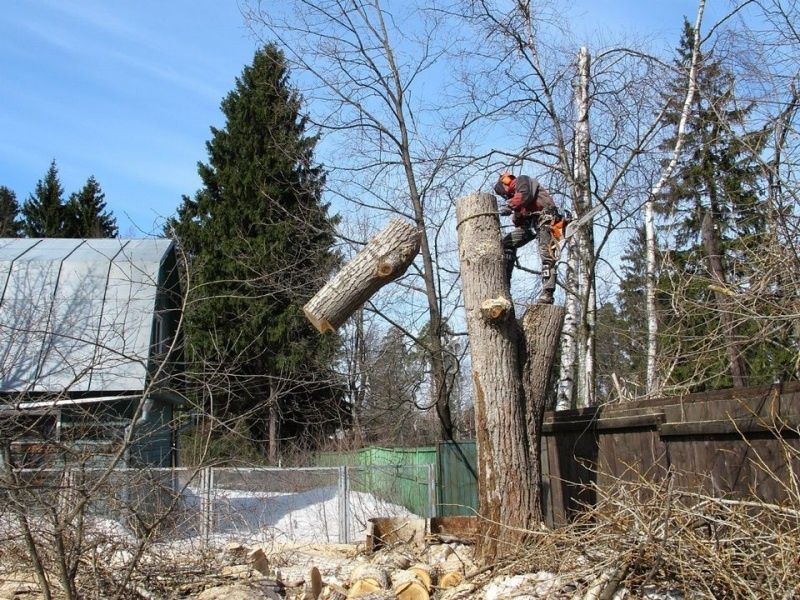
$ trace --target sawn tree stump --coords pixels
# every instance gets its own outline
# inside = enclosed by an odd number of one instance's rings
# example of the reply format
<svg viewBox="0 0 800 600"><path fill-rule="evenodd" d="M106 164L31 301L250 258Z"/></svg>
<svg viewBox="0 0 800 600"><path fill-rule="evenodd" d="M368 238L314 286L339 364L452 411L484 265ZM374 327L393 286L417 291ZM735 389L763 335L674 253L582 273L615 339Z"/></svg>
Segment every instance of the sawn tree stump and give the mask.
<svg viewBox="0 0 800 600"><path fill-rule="evenodd" d="M416 257L420 247L420 238L418 229L411 223L396 218L383 230L374 236L360 252L335 275L303 308L305 315L319 332L334 331L381 287L401 276Z"/></svg>

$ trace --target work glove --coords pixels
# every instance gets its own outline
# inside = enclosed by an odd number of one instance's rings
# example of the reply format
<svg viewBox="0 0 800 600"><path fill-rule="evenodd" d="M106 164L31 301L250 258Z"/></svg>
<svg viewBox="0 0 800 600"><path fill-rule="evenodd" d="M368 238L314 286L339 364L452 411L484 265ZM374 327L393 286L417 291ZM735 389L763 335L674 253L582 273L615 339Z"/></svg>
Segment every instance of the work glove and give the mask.
<svg viewBox="0 0 800 600"><path fill-rule="evenodd" d="M512 214L514 210L510 207L506 205L507 206L503 206L499 207L499 215L502 216L508 216Z"/></svg>

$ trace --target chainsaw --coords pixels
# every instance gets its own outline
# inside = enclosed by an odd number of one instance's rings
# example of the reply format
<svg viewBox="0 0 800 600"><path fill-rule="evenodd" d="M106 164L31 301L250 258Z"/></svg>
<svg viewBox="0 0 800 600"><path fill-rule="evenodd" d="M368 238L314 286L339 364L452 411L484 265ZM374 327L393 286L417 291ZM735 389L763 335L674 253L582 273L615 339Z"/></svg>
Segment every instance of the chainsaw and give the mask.
<svg viewBox="0 0 800 600"><path fill-rule="evenodd" d="M572 221L572 216L570 211L564 211L565 215L563 219L553 225L553 238L558 241L562 240L566 241L576 233L580 228L593 221L594 217L605 207L601 204L597 204L576 220Z"/></svg>

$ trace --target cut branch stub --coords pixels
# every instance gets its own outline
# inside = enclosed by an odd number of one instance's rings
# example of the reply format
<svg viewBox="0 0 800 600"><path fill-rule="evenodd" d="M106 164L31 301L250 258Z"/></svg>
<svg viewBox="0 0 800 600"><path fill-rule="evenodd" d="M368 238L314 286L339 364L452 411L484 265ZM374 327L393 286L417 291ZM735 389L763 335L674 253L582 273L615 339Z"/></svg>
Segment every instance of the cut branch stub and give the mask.
<svg viewBox="0 0 800 600"><path fill-rule="evenodd" d="M499 296L501 297L484 300L481 305L481 316L486 321L496 321L501 319L512 312L513 306L509 299Z"/></svg>
<svg viewBox="0 0 800 600"><path fill-rule="evenodd" d="M416 257L420 247L420 232L414 224L396 218L383 230L374 236L360 252L337 273L303 308L305 315L319 332L334 331L376 292L385 285L401 276Z"/></svg>

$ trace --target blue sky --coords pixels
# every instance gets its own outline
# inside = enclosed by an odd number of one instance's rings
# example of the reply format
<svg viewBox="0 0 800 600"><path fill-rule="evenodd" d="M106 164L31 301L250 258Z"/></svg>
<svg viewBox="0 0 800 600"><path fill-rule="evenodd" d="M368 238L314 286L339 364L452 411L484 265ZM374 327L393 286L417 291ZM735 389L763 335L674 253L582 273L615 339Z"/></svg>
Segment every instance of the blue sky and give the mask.
<svg viewBox="0 0 800 600"><path fill-rule="evenodd" d="M205 142L210 138L209 127L223 125L219 102L232 89L234 79L251 60L257 45L246 29L235 0L6 0L0 13L0 183L14 190L21 205L55 158L66 196L80 188L91 174L99 181L125 238L160 232L163 219L175 213L182 194L192 194L200 185L196 169L197 162L206 160ZM569 3L575 31L607 33L612 30L668 41L667 46L674 46L682 15L694 16L697 2L690 0L576 0Z"/></svg>
<svg viewBox="0 0 800 600"><path fill-rule="evenodd" d="M94 175L105 191L107 203L117 218L122 235L140 236L160 229L161 218L173 214L183 193L193 193L199 186L195 163L206 158L205 141L210 138L209 126L224 123L218 106L245 64L249 63L257 46L246 31L236 3L213 0L172 1L5 1L0 19L0 78L3 82L0 107L0 183L14 190L21 205L55 158L66 195L81 188L89 175Z"/></svg>

